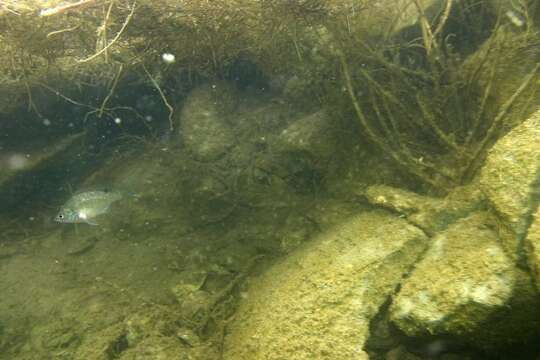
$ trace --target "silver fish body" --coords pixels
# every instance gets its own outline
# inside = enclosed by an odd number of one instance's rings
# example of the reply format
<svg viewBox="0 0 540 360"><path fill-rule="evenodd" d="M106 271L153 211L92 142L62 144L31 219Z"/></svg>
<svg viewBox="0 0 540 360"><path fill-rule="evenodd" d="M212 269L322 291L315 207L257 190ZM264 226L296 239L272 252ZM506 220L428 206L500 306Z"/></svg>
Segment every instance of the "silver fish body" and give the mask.
<svg viewBox="0 0 540 360"><path fill-rule="evenodd" d="M85 223L93 225L97 225L95 218L98 216L108 212L111 204L121 199L122 195L116 192L94 191L87 191L75 195L64 204L55 218L55 221L61 223Z"/></svg>

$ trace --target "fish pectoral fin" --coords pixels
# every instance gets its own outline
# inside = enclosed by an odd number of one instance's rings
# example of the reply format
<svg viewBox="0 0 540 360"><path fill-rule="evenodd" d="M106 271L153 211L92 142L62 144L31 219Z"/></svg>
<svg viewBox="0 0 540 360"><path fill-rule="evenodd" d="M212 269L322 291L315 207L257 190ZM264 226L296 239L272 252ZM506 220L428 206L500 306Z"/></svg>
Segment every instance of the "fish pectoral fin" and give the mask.
<svg viewBox="0 0 540 360"><path fill-rule="evenodd" d="M84 222L90 225L96 226L100 225L99 224L93 221L89 220L85 220Z"/></svg>

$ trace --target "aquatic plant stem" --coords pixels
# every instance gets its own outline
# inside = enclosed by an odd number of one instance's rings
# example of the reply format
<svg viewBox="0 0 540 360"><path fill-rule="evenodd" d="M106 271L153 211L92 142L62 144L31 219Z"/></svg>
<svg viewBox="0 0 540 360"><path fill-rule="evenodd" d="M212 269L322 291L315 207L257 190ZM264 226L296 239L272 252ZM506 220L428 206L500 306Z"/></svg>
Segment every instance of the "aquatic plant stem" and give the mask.
<svg viewBox="0 0 540 360"><path fill-rule="evenodd" d="M100 50L93 55L85 59L79 60L77 61L80 63L84 63L92 60L96 58L108 50L120 37L129 23L135 11L136 5L136 1L134 1L131 11L124 22L121 28L117 34L110 43L109 43Z"/></svg>
<svg viewBox="0 0 540 360"><path fill-rule="evenodd" d="M74 105L78 105L79 106L89 108L93 110L97 110L96 108L87 104L82 103L72 99L64 95L57 90L43 83L39 82L36 83L41 86L50 91L56 95L60 97L66 101Z"/></svg>
<svg viewBox="0 0 540 360"><path fill-rule="evenodd" d="M74 31L80 27L80 24L78 24L74 26L69 28L53 31L47 34L46 36L47 38L68 32Z"/></svg>
<svg viewBox="0 0 540 360"><path fill-rule="evenodd" d="M437 124L432 113L429 111L419 95L416 95L417 102L422 113L422 118L434 132L438 140L449 148L457 153L462 154L462 148L457 145Z"/></svg>
<svg viewBox="0 0 540 360"><path fill-rule="evenodd" d="M25 74L24 79L24 81L25 87L27 91L28 99L28 109L29 111L32 110L41 118L43 118L43 116L39 111L33 100L32 92L28 83L28 81Z"/></svg>
<svg viewBox="0 0 540 360"><path fill-rule="evenodd" d="M114 79L114 81L110 89L108 94L103 101L98 113L98 117L101 118L102 116L107 103L112 96L117 85L119 79L123 70L123 64L121 64L117 73Z"/></svg>
<svg viewBox="0 0 540 360"><path fill-rule="evenodd" d="M96 50L99 50L100 43L106 44L107 42L107 24L109 20L112 9L114 4L114 0L112 0L109 5L107 12L102 24L97 32L101 35L98 39L96 43ZM105 57L105 61L107 64L109 60L108 55L108 51L104 52Z"/></svg>
<svg viewBox="0 0 540 360"><path fill-rule="evenodd" d="M170 104L164 94L161 88L157 82L151 75L144 65L143 63L142 67L145 72L160 95L166 107L168 108L169 112L169 118L168 116L170 131L174 130L173 118L174 109Z"/></svg>
<svg viewBox="0 0 540 360"><path fill-rule="evenodd" d="M432 50L438 48L436 40L437 35L442 32L443 27L448 19L452 7L453 1L451 0L446 0L445 8L439 20L439 22L435 30L433 32L431 26L423 9L421 5L418 0L412 0L415 6L419 15L419 19L421 27L424 45L428 58L432 55Z"/></svg>
<svg viewBox="0 0 540 360"><path fill-rule="evenodd" d="M474 139L478 132L481 124L481 120L484 115L484 111L487 100L490 96L496 71L495 70L497 65L493 65L489 75L487 86L485 88L481 101L480 106L473 120L472 127L465 141L465 146L469 146Z"/></svg>
<svg viewBox="0 0 540 360"><path fill-rule="evenodd" d="M436 37L442 30L444 26L447 21L453 4L453 0L446 0L446 3L444 11L435 30L431 36Z"/></svg>
<svg viewBox="0 0 540 360"><path fill-rule="evenodd" d="M381 137L377 135L375 131L370 125L361 108L355 95L350 74L346 60L343 54L340 54L339 58L341 63L347 90L350 96L356 114L361 126L372 141L384 152L399 165L406 169L411 173L419 178L426 183L436 188L440 189L441 185L421 170L412 159L406 160L403 159L401 154L392 149Z"/></svg>
<svg viewBox="0 0 540 360"><path fill-rule="evenodd" d="M434 36L429 23L421 5L418 0L412 0L415 6L419 15L419 19L422 32L422 38L424 43L424 47L426 51L428 57L430 56L434 43Z"/></svg>
<svg viewBox="0 0 540 360"><path fill-rule="evenodd" d="M472 155L471 159L467 165L463 174L462 182L472 176L476 169L476 166L480 158L484 153L489 143L500 128L504 119L517 98L522 94L540 70L540 63L535 65L535 67L524 79L521 84L507 102L503 104L495 118L491 124L481 142L477 146Z"/></svg>

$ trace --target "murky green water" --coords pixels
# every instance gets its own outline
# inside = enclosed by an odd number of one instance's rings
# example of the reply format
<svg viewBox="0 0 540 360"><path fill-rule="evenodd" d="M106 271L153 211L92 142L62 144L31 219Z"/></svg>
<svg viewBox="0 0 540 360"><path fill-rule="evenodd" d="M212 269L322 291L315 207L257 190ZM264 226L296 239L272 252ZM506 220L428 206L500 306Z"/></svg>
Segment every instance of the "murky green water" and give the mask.
<svg viewBox="0 0 540 360"><path fill-rule="evenodd" d="M351 1L319 0L278 1L258 0L12 1L0 1L0 359L206 359L215 360L300 359L540 359L540 46L540 7L536 1L403 0Z"/></svg>

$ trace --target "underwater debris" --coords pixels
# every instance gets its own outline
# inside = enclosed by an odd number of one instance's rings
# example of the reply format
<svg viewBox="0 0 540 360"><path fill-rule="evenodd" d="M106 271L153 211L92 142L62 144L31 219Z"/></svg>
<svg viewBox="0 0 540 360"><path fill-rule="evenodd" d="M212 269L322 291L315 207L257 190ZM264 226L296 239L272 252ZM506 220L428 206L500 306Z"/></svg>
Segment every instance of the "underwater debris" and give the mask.
<svg viewBox="0 0 540 360"><path fill-rule="evenodd" d="M175 55L171 53L163 53L162 55L162 59L165 63L170 64L174 63L176 59L175 60Z"/></svg>
<svg viewBox="0 0 540 360"><path fill-rule="evenodd" d="M510 20L512 24L518 27L521 27L525 25L525 22L523 18L518 14L514 11L510 10L508 10L505 14L508 19Z"/></svg>
<svg viewBox="0 0 540 360"><path fill-rule="evenodd" d="M43 9L39 12L39 16L42 17L53 16L51 15L61 14L71 10L91 5L91 4L95 4L98 2L95 0L82 0L77 2L73 3L62 4L56 7Z"/></svg>

